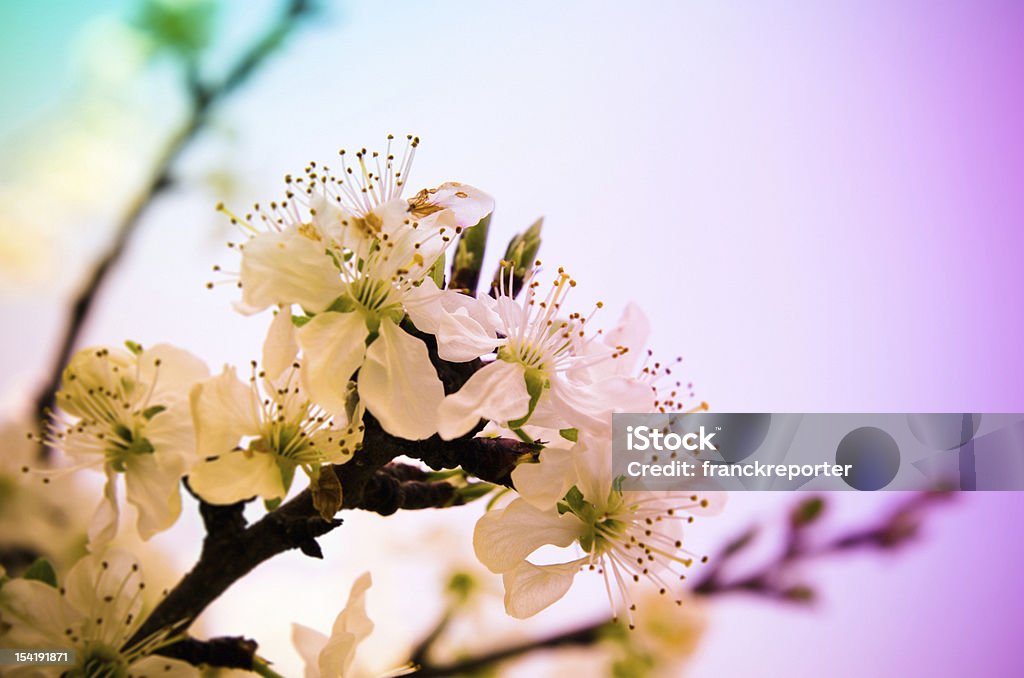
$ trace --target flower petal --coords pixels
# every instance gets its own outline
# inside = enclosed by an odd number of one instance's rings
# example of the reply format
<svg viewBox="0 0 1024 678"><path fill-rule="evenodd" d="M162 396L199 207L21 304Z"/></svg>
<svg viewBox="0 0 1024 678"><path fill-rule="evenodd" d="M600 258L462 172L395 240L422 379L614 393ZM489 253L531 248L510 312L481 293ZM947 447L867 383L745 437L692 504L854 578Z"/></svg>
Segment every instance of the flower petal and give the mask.
<svg viewBox="0 0 1024 678"><path fill-rule="evenodd" d="M353 584L347 603L334 622L330 638L320 654L318 663L321 677L343 677L347 674L353 662L358 645L374 630L374 624L367 615L365 603L366 593L372 584L371 573L365 572Z"/></svg>
<svg viewBox="0 0 1024 678"><path fill-rule="evenodd" d="M525 384L525 370L521 364L497 360L475 372L458 392L447 396L438 408L438 431L443 439L449 440L468 433L483 418L502 423L520 418L528 413L530 397Z"/></svg>
<svg viewBox="0 0 1024 678"><path fill-rule="evenodd" d="M427 202L434 206L445 208L446 213L438 213L438 217L448 217L456 225L466 228L476 225L479 221L492 212L494 208L494 200L490 195L472 186L456 182L446 182L437 188L427 192Z"/></svg>
<svg viewBox="0 0 1024 678"><path fill-rule="evenodd" d="M511 477L516 490L525 501L542 510L554 507L576 482L576 470L572 450L547 447L540 454L539 463L529 463L519 464L512 472Z"/></svg>
<svg viewBox="0 0 1024 678"><path fill-rule="evenodd" d="M238 451L227 453L212 460L200 462L189 474L189 484L193 491L209 503L224 505L231 504L255 496L268 500L284 497L287 491L283 484L280 468L271 454Z"/></svg>
<svg viewBox="0 0 1024 678"><path fill-rule="evenodd" d="M179 482L184 470L183 465L179 459L161 460L154 454L132 455L125 463L126 500L137 508L137 528L141 539L147 540L157 533L166 530L174 524L181 512L181 499L179 489Z"/></svg>
<svg viewBox="0 0 1024 678"><path fill-rule="evenodd" d="M328 642L328 637L320 632L300 624L292 623L292 642L303 661L305 666L304 673L304 678L321 678L319 667L319 655Z"/></svg>
<svg viewBox="0 0 1024 678"><path fill-rule="evenodd" d="M195 427L197 452L203 456L219 455L234 449L242 437L259 435L261 429L257 397L252 388L238 379L234 367L225 366L221 374L194 386L190 395L191 409Z"/></svg>
<svg viewBox="0 0 1024 678"><path fill-rule="evenodd" d="M168 344L158 344L142 352L138 357L139 375L141 380L152 388L148 401L154 405L167 405L173 402L187 399L192 386L197 382L210 376L209 370L206 364L192 353Z"/></svg>
<svg viewBox="0 0 1024 678"><path fill-rule="evenodd" d="M297 331L298 341L303 351L304 363L301 371L303 386L315 402L335 416L345 416L349 382L350 378L363 362L366 352L365 342L369 332L361 314L355 313L326 312L316 316Z"/></svg>
<svg viewBox="0 0 1024 678"><path fill-rule="evenodd" d="M488 512L478 521L474 531L474 550L481 563L494 573L502 573L514 569L532 553L543 545L568 546L581 534L582 522L570 513L559 515L555 509L542 511L522 499L516 499L505 508Z"/></svg>
<svg viewBox="0 0 1024 678"><path fill-rule="evenodd" d="M67 628L74 628L81 621L81 615L67 604L56 588L40 581L20 579L9 580L0 589L0 620L11 626L3 634L3 645L17 647L59 647L66 642L63 632Z"/></svg>
<svg viewBox="0 0 1024 678"><path fill-rule="evenodd" d="M494 333L490 332L464 309L459 309L453 313L446 313L441 317L437 334L439 355L442 359L454 362L467 362L494 351L497 346L506 344L508 340L499 340Z"/></svg>
<svg viewBox="0 0 1024 678"><path fill-rule="evenodd" d="M409 440L421 440L429 437L437 431L437 413L444 397L444 389L430 360L426 345L420 340L403 331L389 319L382 319L379 334L367 350L365 361L359 375L358 388L360 397L388 433Z"/></svg>
<svg viewBox="0 0 1024 678"><path fill-rule="evenodd" d="M525 561L512 571L507 572L502 576L505 589L505 607L508 614L514 618L525 619L538 613L564 596L571 586L575 575L586 560L585 558L576 561L559 564L538 566Z"/></svg>
<svg viewBox="0 0 1024 678"><path fill-rule="evenodd" d="M294 362L298 351L298 346L295 335L295 330L291 315L291 310L289 306L282 306L272 320L263 346L262 365L267 377L272 380L276 380L286 368Z"/></svg>
<svg viewBox="0 0 1024 678"><path fill-rule="evenodd" d="M240 275L243 310L257 312L275 304L298 304L305 309L315 312L325 309L343 292L344 286L331 258L326 254L324 243L307 237L293 227L283 231L260 232L243 245Z"/></svg>
<svg viewBox="0 0 1024 678"><path fill-rule="evenodd" d="M119 511L117 495L117 473L111 469L105 469L107 477L102 498L96 509L87 531L90 549L100 548L106 545L116 536L119 524Z"/></svg>
<svg viewBox="0 0 1024 678"><path fill-rule="evenodd" d="M162 678L198 678L202 675L198 668L184 661L156 655L150 655L133 662L130 666L131 671L130 676L158 676Z"/></svg>
<svg viewBox="0 0 1024 678"><path fill-rule="evenodd" d="M143 605L142 597L138 594L142 580L137 558L127 551L115 548L90 554L79 560L69 571L63 583L67 600L74 609L84 614L104 617L108 623L125 620L130 615L137 620ZM116 647L129 638L132 628L115 629L122 635L111 639Z"/></svg>

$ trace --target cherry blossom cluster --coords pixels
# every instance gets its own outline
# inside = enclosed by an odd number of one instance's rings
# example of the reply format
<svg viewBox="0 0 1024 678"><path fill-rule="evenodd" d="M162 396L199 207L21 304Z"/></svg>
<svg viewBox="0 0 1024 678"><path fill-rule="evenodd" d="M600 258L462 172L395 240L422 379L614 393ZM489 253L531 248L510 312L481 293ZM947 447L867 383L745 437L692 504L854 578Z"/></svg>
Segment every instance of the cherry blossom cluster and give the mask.
<svg viewBox="0 0 1024 678"><path fill-rule="evenodd" d="M613 413L683 411L685 396L668 368L644 353L648 324L640 309L630 304L614 326L594 331L594 314L571 313L565 304L577 282L561 268L548 275L533 252L516 251L521 260L503 260L489 294L446 286L446 256L466 231L489 219L493 198L477 188L452 181L408 196L405 188L418 140L410 137L402 153L393 153L391 137L384 152L343 153L338 170L311 163L300 176L287 176L284 196L241 216L221 207L243 234L238 271L227 278L241 290L235 308L244 315L271 314L260 361L211 373L201 359L170 345L87 348L68 363L44 441L64 452L71 465L42 475L90 467L106 474L106 483L89 530L91 555L68 574L74 583L56 593L41 582L9 582L0 589L0 614L30 630L53 621L16 614L40 603L59 612L69 634L53 644L77 643L94 667L134 668L168 639L158 636L126 649L122 644L137 623L137 565L107 547L119 530L121 478L126 501L137 509L136 532L145 540L175 524L181 512L181 482L208 504L225 505L260 497L272 511L304 476L314 491L327 470L359 458L368 421L403 441L504 437L528 443L538 453L523 459L511 474L513 488L497 488L474 533L474 549L482 564L503 578L507 613L528 618L564 596L581 570L602 576L610 604L633 624L637 583L682 602L681 578L698 556L683 546L683 527L719 508L714 495L622 492L611 474L611 419ZM373 629L363 609L370 575L359 578L330 638L296 625L295 640L312 676L347 675L357 643ZM436 366L443 362L468 366L472 373L460 387L447 391ZM92 600L101 592L114 602Z"/></svg>

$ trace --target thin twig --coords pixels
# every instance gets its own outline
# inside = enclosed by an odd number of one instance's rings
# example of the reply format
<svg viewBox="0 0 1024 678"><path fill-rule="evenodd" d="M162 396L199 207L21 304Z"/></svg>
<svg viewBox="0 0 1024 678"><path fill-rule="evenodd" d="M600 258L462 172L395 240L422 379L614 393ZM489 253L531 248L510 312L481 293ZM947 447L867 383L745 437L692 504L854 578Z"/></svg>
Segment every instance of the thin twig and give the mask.
<svg viewBox="0 0 1024 678"><path fill-rule="evenodd" d="M180 130L170 139L157 159L148 180L126 211L105 253L100 257L71 304L68 319L46 379L35 397L34 410L37 421L42 424L55 403L55 395L60 386L64 367L72 355L106 280L123 256L130 242L156 198L173 184L171 170L183 152L205 127L212 107L244 83L296 27L301 19L315 7L311 0L290 0L282 13L261 37L254 42L220 83L211 87L204 87L193 72L187 77L190 100L190 111ZM50 448L42 443L40 456L47 458Z"/></svg>
<svg viewBox="0 0 1024 678"><path fill-rule="evenodd" d="M811 521L804 523L791 519L787 544L777 557L753 574L739 579L725 579L722 573L728 563L752 542L757 530L753 527L726 544L714 565L707 568L705 574L691 590L696 596L709 597L738 592L753 593L765 598L805 603L811 600L808 587L782 587L780 581L791 567L803 561L866 548L891 549L904 544L916 534L921 512L934 503L949 497L949 492L936 491L915 493L890 511L877 523L860 528L815 546L806 545L801 534ZM607 627L618 622L608 619L590 625L440 665L431 665L421 649L412 663L418 667L402 676L420 678L436 678L468 674L535 651L572 646L587 646L599 641Z"/></svg>

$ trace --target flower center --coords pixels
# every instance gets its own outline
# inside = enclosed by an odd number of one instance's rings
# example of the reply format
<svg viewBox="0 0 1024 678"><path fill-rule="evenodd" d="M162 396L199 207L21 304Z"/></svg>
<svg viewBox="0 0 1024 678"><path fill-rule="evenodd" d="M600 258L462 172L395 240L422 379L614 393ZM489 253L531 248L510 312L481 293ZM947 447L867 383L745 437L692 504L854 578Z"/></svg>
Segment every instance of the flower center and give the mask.
<svg viewBox="0 0 1024 678"><path fill-rule="evenodd" d="M78 664L65 675L69 678L126 678L129 676L124 658L117 650L103 643L90 642L86 645Z"/></svg>

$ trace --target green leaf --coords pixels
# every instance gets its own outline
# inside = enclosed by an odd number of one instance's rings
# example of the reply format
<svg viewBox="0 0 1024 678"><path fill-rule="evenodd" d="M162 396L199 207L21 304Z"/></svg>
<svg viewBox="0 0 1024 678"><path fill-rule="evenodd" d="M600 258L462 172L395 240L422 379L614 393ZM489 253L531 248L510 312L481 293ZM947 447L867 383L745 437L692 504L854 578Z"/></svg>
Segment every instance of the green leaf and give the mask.
<svg viewBox="0 0 1024 678"><path fill-rule="evenodd" d="M146 420L151 420L155 416L160 413L167 409L162 405L155 405L150 407L143 411L143 415Z"/></svg>
<svg viewBox="0 0 1024 678"><path fill-rule="evenodd" d="M276 510L280 506L282 502L282 497L277 497L277 498L266 500L264 502L265 509L269 512Z"/></svg>
<svg viewBox="0 0 1024 678"><path fill-rule="evenodd" d="M574 428L566 428L559 431L560 436L565 439L572 442L578 442L578 429Z"/></svg>
<svg viewBox="0 0 1024 678"><path fill-rule="evenodd" d="M578 514L584 510L587 503L578 487L574 485L567 493L564 499L566 503L573 512Z"/></svg>
<svg viewBox="0 0 1024 678"><path fill-rule="evenodd" d="M42 582L54 588L57 588L57 578L56 573L51 563L45 557L40 557L33 562L24 573L23 578L26 580L33 580Z"/></svg>
<svg viewBox="0 0 1024 678"><path fill-rule="evenodd" d="M301 327L308 323L312 318L311 316L301 315L303 316L296 315L292 315L292 322L293 326L297 327Z"/></svg>
<svg viewBox="0 0 1024 678"><path fill-rule="evenodd" d="M455 495L464 505L488 495L495 489L496 485L486 482L475 482L456 489Z"/></svg>
<svg viewBox="0 0 1024 678"><path fill-rule="evenodd" d="M252 672L264 678L285 678L280 674L279 674L270 668L270 662L258 656L253 658Z"/></svg>
<svg viewBox="0 0 1024 678"><path fill-rule="evenodd" d="M528 411L522 418L508 422L508 427L514 430L522 427L531 417L535 409L540 397L548 383L546 376L541 370L534 368L529 368L525 370L525 382L530 399Z"/></svg>

